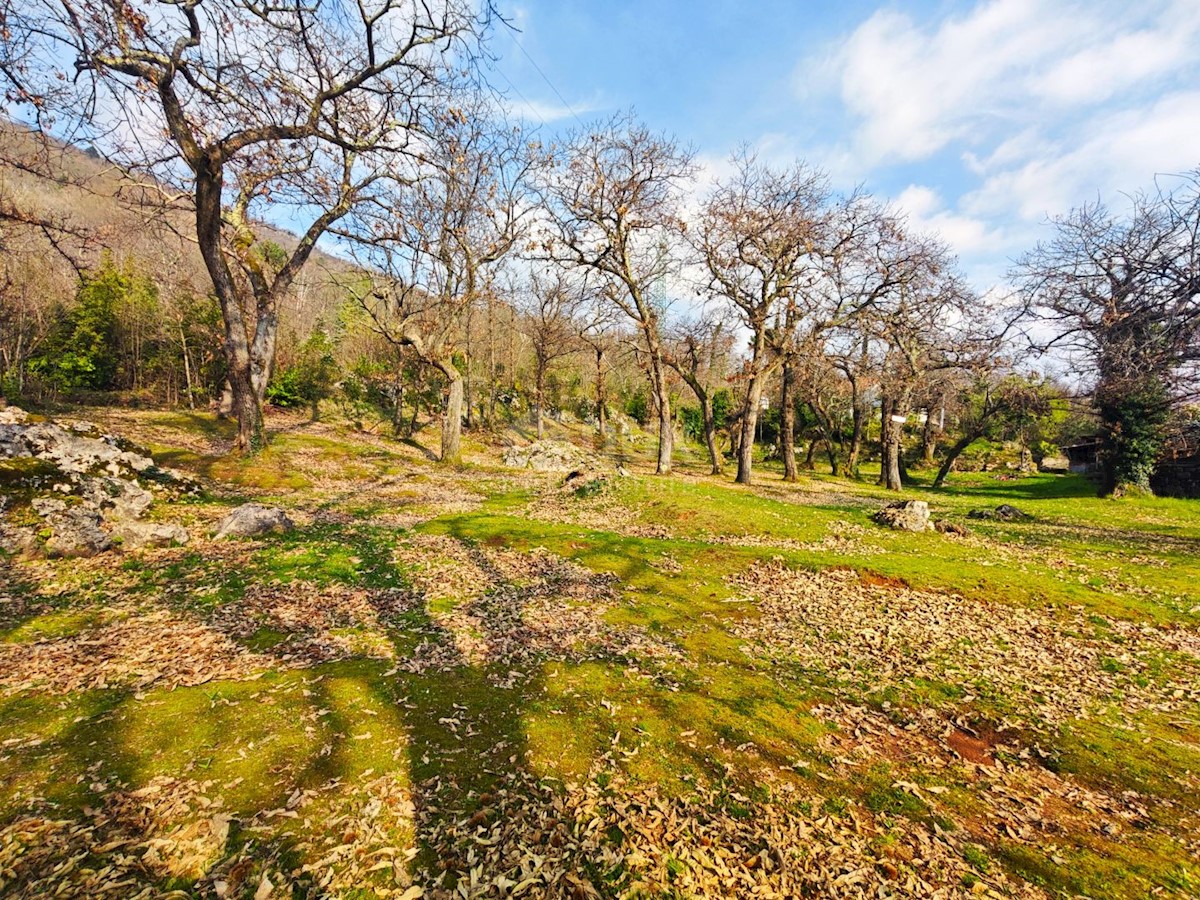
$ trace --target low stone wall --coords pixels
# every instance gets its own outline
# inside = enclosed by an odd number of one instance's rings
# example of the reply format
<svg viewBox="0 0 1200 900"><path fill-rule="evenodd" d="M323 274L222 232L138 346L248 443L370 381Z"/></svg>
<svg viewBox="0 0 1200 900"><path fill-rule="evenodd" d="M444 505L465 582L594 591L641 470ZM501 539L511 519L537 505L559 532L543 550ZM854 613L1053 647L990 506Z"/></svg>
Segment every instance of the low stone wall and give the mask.
<svg viewBox="0 0 1200 900"><path fill-rule="evenodd" d="M1200 456L1186 459L1162 463L1151 478L1151 487L1156 495L1193 499L1200 498Z"/></svg>

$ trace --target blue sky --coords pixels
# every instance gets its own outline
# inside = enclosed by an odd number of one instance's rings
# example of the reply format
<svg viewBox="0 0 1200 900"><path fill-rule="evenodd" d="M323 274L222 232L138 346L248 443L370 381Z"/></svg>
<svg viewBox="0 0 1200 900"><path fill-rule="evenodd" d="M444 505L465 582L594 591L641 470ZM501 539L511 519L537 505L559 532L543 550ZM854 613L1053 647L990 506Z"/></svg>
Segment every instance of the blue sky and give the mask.
<svg viewBox="0 0 1200 900"><path fill-rule="evenodd" d="M707 0L501 0L518 31L496 33L497 84L523 116L553 132L633 107L644 121L693 145L707 174L720 177L729 153L743 141L757 148L763 158L782 164L800 157L827 170L840 188L860 183L903 206L916 226L940 231L960 255L964 268L982 290L1001 278L1011 258L1046 234L1045 217L1100 196L1119 204L1121 192L1153 187L1154 177L1200 167L1200 1L1123 3L1004 0L901 4Z"/></svg>

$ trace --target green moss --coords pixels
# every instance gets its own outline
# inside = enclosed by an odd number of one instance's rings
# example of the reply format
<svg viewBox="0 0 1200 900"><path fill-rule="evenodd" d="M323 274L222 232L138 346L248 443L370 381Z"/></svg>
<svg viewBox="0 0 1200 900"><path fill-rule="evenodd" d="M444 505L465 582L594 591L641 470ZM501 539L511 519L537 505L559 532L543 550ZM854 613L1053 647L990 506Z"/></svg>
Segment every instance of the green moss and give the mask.
<svg viewBox="0 0 1200 900"><path fill-rule="evenodd" d="M5 632L0 632L4 641L15 643L25 643L67 637L77 634L94 624L102 617L98 609L63 609L36 616Z"/></svg>
<svg viewBox="0 0 1200 900"><path fill-rule="evenodd" d="M971 865L981 873L986 873L990 866L990 859L981 847L973 844L968 844L963 846L962 851L963 858Z"/></svg>
<svg viewBox="0 0 1200 900"><path fill-rule="evenodd" d="M332 633L353 658L307 669L264 672L254 680L145 691L104 690L59 697L26 694L0 699L0 815L9 816L42 798L63 814L98 801L96 782L137 787L162 774L208 781L239 815L281 808L298 788L318 792L304 817L273 817L263 831L229 838L258 860L306 861L303 849L363 783L386 772L410 783L424 805L423 834L397 833L388 839L434 866L428 836L444 821L490 815L487 794L514 770L565 781L587 779L603 759L633 783L652 784L664 794L690 794L698 783L714 788L729 815L751 817L754 803L784 803L790 785L826 814L870 813L882 823L879 852L891 850L888 830L933 824L978 842L963 849L971 883L1001 868L1060 893L1139 898L1158 888L1189 896L1198 874L1178 839L1179 823L1197 810L1188 782L1200 768L1196 710L1073 721L1055 732L1007 736L1040 749L1047 767L1115 795L1135 789L1151 811L1148 828L1125 828L1114 838L1069 823L1054 835L1058 858L974 829L986 808L978 785L939 769L945 792L917 795L897 784L939 785L915 755L845 771L841 745L856 738L808 711L817 704L864 704L904 725L926 708L947 710L980 728L1024 711L990 683L952 683L926 678L845 686L797 665L768 663L734 634L738 623L759 614L753 604L736 602L728 578L773 555L796 568L846 566L921 588L958 591L980 602L1088 610L1078 638L1104 642L1103 671L1148 686L1181 680L1191 662L1165 651L1128 664L1111 617L1194 628L1194 555L1200 547L1200 506L1145 498L1101 502L1082 479L1049 475L999 482L992 473L958 474L944 491L917 482L902 495L930 500L935 516L963 520L970 509L1012 502L1036 517L1022 523L970 522L975 535L1015 551L997 564L981 546L937 535L903 535L873 526L869 513L892 495L873 485L815 476L785 487L769 464L750 490L721 479L620 478L605 499L618 505L610 526L664 526L672 537L648 538L537 520L525 514L534 493L497 469L432 470L397 444L394 453L335 429L276 435L269 450L248 461L155 447L159 460L173 459L224 487L180 511L206 524L239 494L275 494L285 506L309 510L318 523L209 557L202 549L149 552L112 564L18 564L0 572L3 594L37 600L6 623L5 640L19 642L66 637L92 625L104 606L127 595L221 629L221 609L260 584L309 594L333 586L367 593L408 586L408 572L393 559L402 531L380 525L399 502L434 514L419 530L518 553L542 547L618 580L604 621L668 642L681 656L653 661L599 655L586 661L475 665L412 675L406 662L461 599L418 602L382 627L347 624ZM429 481L489 495L480 509L443 516L422 490ZM293 634L273 621L242 641L268 658L292 651ZM230 427L208 416L156 418L156 427L227 440ZM307 480L315 464L360 487L341 493L314 490ZM867 555L825 539L848 522L854 539L886 552ZM593 870L597 885L630 885L627 869ZM391 482L374 495L375 479L402 466L408 491ZM714 535L746 538L745 546L709 543Z"/></svg>

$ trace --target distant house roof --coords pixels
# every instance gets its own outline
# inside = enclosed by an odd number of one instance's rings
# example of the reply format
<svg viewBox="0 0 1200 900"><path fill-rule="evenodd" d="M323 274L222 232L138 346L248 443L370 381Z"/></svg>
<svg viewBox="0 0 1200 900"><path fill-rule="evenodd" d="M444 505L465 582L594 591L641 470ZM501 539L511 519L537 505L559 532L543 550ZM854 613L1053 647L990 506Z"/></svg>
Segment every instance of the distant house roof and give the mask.
<svg viewBox="0 0 1200 900"><path fill-rule="evenodd" d="M1097 435L1084 438L1073 444L1060 446L1060 450L1067 452L1074 450L1088 450L1093 449L1099 446L1101 442L1101 438Z"/></svg>

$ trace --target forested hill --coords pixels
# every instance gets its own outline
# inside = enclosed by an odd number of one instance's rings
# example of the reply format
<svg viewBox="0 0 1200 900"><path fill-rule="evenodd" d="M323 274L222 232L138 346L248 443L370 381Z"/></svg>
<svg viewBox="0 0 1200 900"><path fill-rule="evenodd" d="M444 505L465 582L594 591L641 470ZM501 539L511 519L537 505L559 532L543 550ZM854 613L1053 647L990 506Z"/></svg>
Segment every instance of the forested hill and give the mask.
<svg viewBox="0 0 1200 900"><path fill-rule="evenodd" d="M113 388L155 390L155 400L176 401L183 386L182 346L186 342L198 379L221 380L219 315L211 298L211 284L194 239L194 220L186 203L166 204L173 190L126 174L85 148L44 142L19 124L0 121L0 356L0 393L29 378L29 366L52 336L57 321L74 309L82 279L93 277L107 265L154 293L153 309L142 310L143 322L129 323L134 344L170 343L172 365L160 359L157 383L150 385L150 371L125 372ZM285 348L304 339L318 323L332 321L346 292L336 284L352 270L347 262L317 250L286 298L280 313ZM264 223L255 223L256 235L266 248L276 244L286 250L296 246L297 236Z"/></svg>

